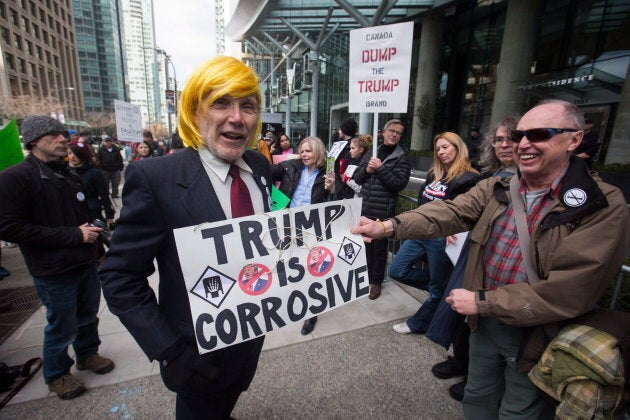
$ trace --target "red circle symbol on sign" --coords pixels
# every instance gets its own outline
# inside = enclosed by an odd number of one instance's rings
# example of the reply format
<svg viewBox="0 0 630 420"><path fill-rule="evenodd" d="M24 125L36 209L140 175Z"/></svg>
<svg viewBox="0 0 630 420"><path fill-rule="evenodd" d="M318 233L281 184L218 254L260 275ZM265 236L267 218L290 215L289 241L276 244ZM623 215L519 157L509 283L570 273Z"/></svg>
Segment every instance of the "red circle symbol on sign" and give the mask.
<svg viewBox="0 0 630 420"><path fill-rule="evenodd" d="M254 263L245 265L240 272L238 278L238 284L242 291L253 296L262 294L268 290L272 282L272 274L268 267L262 264Z"/></svg>
<svg viewBox="0 0 630 420"><path fill-rule="evenodd" d="M332 268L334 262L334 258L332 252L327 248L318 246L311 249L307 257L307 268L310 274L314 276L319 277L326 275Z"/></svg>

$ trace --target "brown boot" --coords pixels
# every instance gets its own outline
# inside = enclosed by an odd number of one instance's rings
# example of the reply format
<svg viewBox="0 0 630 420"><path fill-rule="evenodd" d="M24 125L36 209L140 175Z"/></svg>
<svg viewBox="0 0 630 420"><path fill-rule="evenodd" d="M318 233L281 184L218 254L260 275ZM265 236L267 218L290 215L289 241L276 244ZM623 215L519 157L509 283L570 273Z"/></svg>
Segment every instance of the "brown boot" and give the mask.
<svg viewBox="0 0 630 420"><path fill-rule="evenodd" d="M78 370L90 370L97 374L104 374L108 373L113 370L114 364L112 360L102 357L98 353L94 353L86 359L82 361L77 361L76 366Z"/></svg>
<svg viewBox="0 0 630 420"><path fill-rule="evenodd" d="M378 298L381 294L381 285L377 284L370 284L370 288L369 297L370 300L374 300Z"/></svg>
<svg viewBox="0 0 630 420"><path fill-rule="evenodd" d="M86 388L69 373L67 373L48 384L49 391L56 393L59 398L65 400L73 399L79 396L85 392Z"/></svg>

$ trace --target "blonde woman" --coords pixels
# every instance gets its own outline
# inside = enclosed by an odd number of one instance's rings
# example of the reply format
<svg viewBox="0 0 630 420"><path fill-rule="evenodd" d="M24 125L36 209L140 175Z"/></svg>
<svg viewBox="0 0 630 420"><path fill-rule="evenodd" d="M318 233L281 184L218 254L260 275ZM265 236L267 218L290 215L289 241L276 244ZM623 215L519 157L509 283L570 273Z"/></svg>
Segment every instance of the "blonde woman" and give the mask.
<svg viewBox="0 0 630 420"><path fill-rule="evenodd" d="M389 275L392 279L428 292L429 296L416 313L405 322L393 326L394 331L402 334L417 333L421 334L425 333L436 311L449 276L452 266L445 252L447 238L438 238L423 240L405 240L392 262L389 269ZM433 140L434 150L434 163L427 175L427 180L420 190L418 200L419 206L435 200L442 200L453 199L458 195L467 191L479 180L479 173L473 169L468 158L468 151L464 142L458 134L451 132L445 132L435 136ZM424 255L428 261L428 269L416 268L416 264Z"/></svg>
<svg viewBox="0 0 630 420"><path fill-rule="evenodd" d="M299 159L286 160L272 167L272 176L274 181L280 181L279 190L292 200L288 203L290 208L325 202L330 198L330 192L324 187L325 183L326 150L323 141L316 137L306 137L298 146ZM304 322L301 334L308 335L313 331L318 317L312 317Z"/></svg>

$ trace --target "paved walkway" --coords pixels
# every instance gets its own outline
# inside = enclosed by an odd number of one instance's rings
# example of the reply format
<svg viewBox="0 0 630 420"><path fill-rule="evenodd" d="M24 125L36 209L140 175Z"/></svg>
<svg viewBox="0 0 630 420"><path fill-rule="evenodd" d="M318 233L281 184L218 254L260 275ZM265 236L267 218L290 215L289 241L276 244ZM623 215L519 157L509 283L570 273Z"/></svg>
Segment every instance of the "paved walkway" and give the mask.
<svg viewBox="0 0 630 420"><path fill-rule="evenodd" d="M447 389L456 380L442 381L431 376L430 366L445 359L447 352L421 335L401 335L392 331L390 325L414 312L427 294L388 281L379 300L371 301L365 297L320 316L314 332L307 336L300 335L301 324L290 325L267 336L258 371L251 388L242 397L233 413L236 418L371 418L457 419L462 417L461 405L448 396ZM57 419L103 419L107 418L140 419L174 418L174 395L163 386L156 363L150 363L127 331L101 301L99 330L102 342L100 353L115 360L116 368L109 374L97 375L84 371L71 370L88 388L88 393L74 400L64 401L49 393L40 371L0 414L0 418ZM41 356L46 309L42 306L10 337L0 346L0 360L10 365L22 363L32 357ZM3 248L2 263L13 274L0 283L0 288L32 285L18 248Z"/></svg>

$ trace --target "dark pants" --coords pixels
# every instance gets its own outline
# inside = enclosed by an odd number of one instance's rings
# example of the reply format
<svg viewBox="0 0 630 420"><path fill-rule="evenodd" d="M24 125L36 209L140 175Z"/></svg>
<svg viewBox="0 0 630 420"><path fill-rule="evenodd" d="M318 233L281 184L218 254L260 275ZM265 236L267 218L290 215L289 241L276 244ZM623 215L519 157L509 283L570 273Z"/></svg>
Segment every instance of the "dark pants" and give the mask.
<svg viewBox="0 0 630 420"><path fill-rule="evenodd" d="M240 388L236 389L229 389L223 392L210 395L197 396L183 395L178 393L176 399L176 420L183 420L229 419L232 411L235 406L242 391Z"/></svg>
<svg viewBox="0 0 630 420"><path fill-rule="evenodd" d="M553 407L546 402L526 374L519 372L516 361L522 334L521 328L502 324L493 318L479 317L478 329L470 334L470 344L468 376L463 402L464 417L471 420L484 419L553 419Z"/></svg>
<svg viewBox="0 0 630 420"><path fill-rule="evenodd" d="M370 243L366 243L366 256L369 281L370 284L376 284L380 285L384 280L387 262L388 252L388 239L384 239L374 240Z"/></svg>
<svg viewBox="0 0 630 420"><path fill-rule="evenodd" d="M109 190L109 185L111 182L111 196L119 196L119 186L121 179L121 170L110 171L106 170L101 170L102 173L105 179L107 186Z"/></svg>

